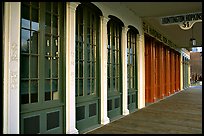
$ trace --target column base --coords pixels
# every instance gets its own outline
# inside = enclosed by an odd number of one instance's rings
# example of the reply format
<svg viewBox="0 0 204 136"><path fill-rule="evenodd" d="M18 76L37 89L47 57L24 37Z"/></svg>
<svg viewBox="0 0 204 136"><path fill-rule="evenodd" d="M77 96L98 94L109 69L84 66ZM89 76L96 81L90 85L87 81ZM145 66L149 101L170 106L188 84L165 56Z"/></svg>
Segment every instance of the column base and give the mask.
<svg viewBox="0 0 204 136"><path fill-rule="evenodd" d="M105 119L101 120L101 124L104 125L108 124L109 122L110 124L110 120L107 116Z"/></svg>
<svg viewBox="0 0 204 136"><path fill-rule="evenodd" d="M129 110L127 108L124 112L123 110L123 115L128 115L129 114Z"/></svg>
<svg viewBox="0 0 204 136"><path fill-rule="evenodd" d="M66 134L79 134L79 131L75 128L72 129L67 131Z"/></svg>

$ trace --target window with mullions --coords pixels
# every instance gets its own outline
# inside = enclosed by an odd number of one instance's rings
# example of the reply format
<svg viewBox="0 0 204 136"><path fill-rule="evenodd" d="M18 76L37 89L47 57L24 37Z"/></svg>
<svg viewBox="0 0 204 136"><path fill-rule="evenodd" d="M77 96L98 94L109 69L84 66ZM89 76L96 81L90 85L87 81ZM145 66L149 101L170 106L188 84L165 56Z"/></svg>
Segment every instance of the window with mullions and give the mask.
<svg viewBox="0 0 204 136"><path fill-rule="evenodd" d="M60 8L59 3L49 3L29 2L22 2L21 11L21 38L20 69L21 83L20 87L21 93L21 104L26 104L39 102L41 97L45 97L42 99L46 101L53 100L59 100L59 61L60 51L59 53L60 45L60 39L62 39L62 33L60 33L60 27L59 23L63 22L60 16L61 9ZM42 83L42 77L46 80ZM44 90L44 94L42 94L40 90Z"/></svg>
<svg viewBox="0 0 204 136"><path fill-rule="evenodd" d="M99 41L98 43L99 37L99 24L100 19L97 13L92 11L90 8L88 8L82 4L77 8L76 15L76 35L75 54L76 52L75 59L76 63L75 64L75 81L76 85L75 90L76 90L75 95L78 96L96 95L96 82L97 74L96 76L97 70L97 57L98 47Z"/></svg>
<svg viewBox="0 0 204 136"><path fill-rule="evenodd" d="M21 45L20 64L21 70L20 68L21 78L21 104L34 103L39 101L38 87L39 85L39 74L38 76L39 69L39 65L38 67L39 61L39 49L38 51L39 43L39 3L31 2L33 3L22 3L21 20Z"/></svg>
<svg viewBox="0 0 204 136"><path fill-rule="evenodd" d="M134 30L130 29L127 34L128 41L127 42L127 88L130 89L135 89L136 87L136 80L135 82L136 78L136 37L137 33Z"/></svg>
<svg viewBox="0 0 204 136"><path fill-rule="evenodd" d="M108 23L107 27L109 28L107 30L108 34L108 38L107 53L108 51L107 60L107 72L108 70L107 77L107 88L109 92L113 91L120 92L120 87L121 69L121 36L122 28L119 22L118 24L114 19L111 19Z"/></svg>

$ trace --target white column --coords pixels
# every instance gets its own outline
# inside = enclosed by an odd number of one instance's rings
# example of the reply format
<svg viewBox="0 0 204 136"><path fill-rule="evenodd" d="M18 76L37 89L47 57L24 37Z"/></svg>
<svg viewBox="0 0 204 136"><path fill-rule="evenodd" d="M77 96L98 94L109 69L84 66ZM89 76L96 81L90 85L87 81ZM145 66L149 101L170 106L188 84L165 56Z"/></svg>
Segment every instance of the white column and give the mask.
<svg viewBox="0 0 204 136"><path fill-rule="evenodd" d="M191 85L190 80L191 75L190 74L190 63L188 58L188 87L192 86Z"/></svg>
<svg viewBox="0 0 204 136"><path fill-rule="evenodd" d="M138 74L138 109L140 109L144 107L145 107L145 51L144 34L140 35L137 35L137 60L138 64L137 62L138 72L137 70Z"/></svg>
<svg viewBox="0 0 204 136"><path fill-rule="evenodd" d="M183 90L183 56L181 52L180 59L180 89Z"/></svg>
<svg viewBox="0 0 204 136"><path fill-rule="evenodd" d="M78 134L78 130L76 128L76 117L75 112L76 114L75 93L75 15L76 7L77 7L79 3L71 2L67 2L66 5L66 46L66 133L69 134Z"/></svg>
<svg viewBox="0 0 204 136"><path fill-rule="evenodd" d="M122 87L122 98L123 96L122 101L123 99L122 104L122 115L127 115L129 114L128 105L128 97L127 82L127 35L128 27L124 26L122 29L122 43L121 47L122 61L122 84L123 82Z"/></svg>
<svg viewBox="0 0 204 136"><path fill-rule="evenodd" d="M107 37L107 23L109 19L103 16L101 16L100 19L101 24L100 31L101 32L100 35L100 59L101 65L100 70L101 77L100 81L101 89L100 87L101 93L101 124L105 125L106 124L110 122L110 121L108 117L107 110L107 46L108 42Z"/></svg>
<svg viewBox="0 0 204 136"><path fill-rule="evenodd" d="M4 76L3 81L3 133L6 134L19 134L20 130L19 124L20 126L19 117L20 117L19 110L19 92L20 66L20 6L21 6L20 2L5 2L4 12L3 37L3 57L4 61L3 67L4 71L3 72Z"/></svg>

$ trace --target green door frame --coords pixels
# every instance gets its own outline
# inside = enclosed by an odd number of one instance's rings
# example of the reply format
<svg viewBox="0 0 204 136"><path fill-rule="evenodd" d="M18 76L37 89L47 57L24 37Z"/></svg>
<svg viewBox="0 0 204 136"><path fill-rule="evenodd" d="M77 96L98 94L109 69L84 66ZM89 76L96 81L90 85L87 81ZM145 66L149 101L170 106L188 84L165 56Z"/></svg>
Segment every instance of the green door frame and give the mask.
<svg viewBox="0 0 204 136"><path fill-rule="evenodd" d="M75 68L75 82L76 110L76 127L79 131L79 133L85 132L94 127L99 125L100 111L100 101L99 97L100 93L99 86L99 81L100 77L99 73L99 37L100 19L101 13L93 4L89 3L82 3L77 7L76 12L76 41L75 50L76 54L75 59L76 63Z"/></svg>
<svg viewBox="0 0 204 136"><path fill-rule="evenodd" d="M118 19L115 17L111 16L111 18L108 23L107 25L108 33L108 38L107 53L108 51L107 58L107 91L108 91L107 96L108 98L107 97L108 118L109 116L110 120L113 120L122 114L122 57L121 47L122 29L123 23Z"/></svg>
<svg viewBox="0 0 204 136"><path fill-rule="evenodd" d="M128 84L127 82L128 88L127 86L128 92L128 108L130 112L134 112L138 107L137 98L138 98L138 94L137 75L137 45L136 47L137 41L137 35L138 31L134 28L130 27L130 28L127 33L127 66L127 78Z"/></svg>
<svg viewBox="0 0 204 136"><path fill-rule="evenodd" d="M51 2L47 3L42 2L21 2L21 42L20 65L20 101L21 105L20 116L20 133L65 133L65 122L63 121L65 117L64 112L65 100L64 96L65 90L65 83L62 82L65 81L65 68L63 62L65 62L64 43L65 43L64 36L64 9L65 9L62 3L55 3Z"/></svg>

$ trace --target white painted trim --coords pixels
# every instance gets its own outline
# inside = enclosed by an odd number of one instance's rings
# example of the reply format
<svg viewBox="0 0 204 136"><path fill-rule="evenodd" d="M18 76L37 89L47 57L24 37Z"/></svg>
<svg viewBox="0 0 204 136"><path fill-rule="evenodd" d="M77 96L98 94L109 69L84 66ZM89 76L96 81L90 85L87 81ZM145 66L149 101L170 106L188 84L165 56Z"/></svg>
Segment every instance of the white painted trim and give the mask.
<svg viewBox="0 0 204 136"><path fill-rule="evenodd" d="M137 70L138 74L138 109L140 109L145 107L145 48L144 39L145 41L144 36L144 32L142 35L138 35L137 38L137 60L138 64L137 62L138 72Z"/></svg>
<svg viewBox="0 0 204 136"><path fill-rule="evenodd" d="M122 41L121 39L122 43L121 47L122 63L122 115L127 115L129 114L128 105L128 97L127 82L127 33L129 28L126 26L125 25L122 29Z"/></svg>
<svg viewBox="0 0 204 136"><path fill-rule="evenodd" d="M180 58L180 89L183 90L184 89L183 86L183 55L181 53Z"/></svg>
<svg viewBox="0 0 204 136"><path fill-rule="evenodd" d="M3 63L4 68L3 89L4 87L3 94L3 133L6 134L19 134L20 130L19 115L20 114L19 109L19 86L20 80L19 82L20 76L20 12L21 14L20 7L21 6L20 2L5 2L4 16L4 20L3 41L3 51L4 65Z"/></svg>
<svg viewBox="0 0 204 136"><path fill-rule="evenodd" d="M79 133L77 129L76 128L76 114L75 91L75 17L76 7L77 7L79 3L71 2L67 2L66 5L66 37L65 35L66 41L66 82L66 123L66 133L69 134L77 134Z"/></svg>
<svg viewBox="0 0 204 136"><path fill-rule="evenodd" d="M101 73L100 72L101 77L100 81L101 89L100 87L101 95L101 107L100 105L101 111L101 124L103 124L104 125L109 123L110 121L109 117L108 119L107 106L107 46L108 42L107 37L107 23L109 20L110 19L103 16L101 16L100 19L100 37L100 54L99 54L101 57L99 62L101 63L100 67Z"/></svg>

